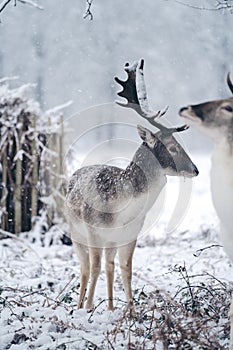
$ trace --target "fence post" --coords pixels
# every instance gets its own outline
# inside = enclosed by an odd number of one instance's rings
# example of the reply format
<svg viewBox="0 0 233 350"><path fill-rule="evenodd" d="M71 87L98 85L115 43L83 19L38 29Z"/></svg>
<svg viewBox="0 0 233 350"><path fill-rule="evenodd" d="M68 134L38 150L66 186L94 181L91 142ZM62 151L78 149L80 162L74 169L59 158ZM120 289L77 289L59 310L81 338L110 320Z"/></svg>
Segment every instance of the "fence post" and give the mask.
<svg viewBox="0 0 233 350"><path fill-rule="evenodd" d="M31 217L33 220L33 217L37 216L38 206L38 177L39 173L38 162L38 153L36 141L36 137L38 137L37 132L36 117L34 114L33 119L33 123L34 137L32 143L32 161L33 165L32 176L32 183L31 202Z"/></svg>
<svg viewBox="0 0 233 350"><path fill-rule="evenodd" d="M5 146L1 151L2 171L2 189L1 202L0 200L2 211L3 211L1 219L1 226L3 230L6 230L7 228L7 198L8 194L7 185L7 146L6 144ZM5 112L2 116L2 120L1 133L2 135L2 128L4 125L5 120L6 122L6 116Z"/></svg>
<svg viewBox="0 0 233 350"><path fill-rule="evenodd" d="M17 124L19 128L17 132L18 136L18 140L16 142L16 157L17 155L16 164L16 176L15 191L14 196L15 204L14 217L15 229L15 233L20 233L22 229L22 198L21 194L22 176L22 158L21 160L22 155L17 154L21 151L21 141L23 124L22 115L19 115Z"/></svg>

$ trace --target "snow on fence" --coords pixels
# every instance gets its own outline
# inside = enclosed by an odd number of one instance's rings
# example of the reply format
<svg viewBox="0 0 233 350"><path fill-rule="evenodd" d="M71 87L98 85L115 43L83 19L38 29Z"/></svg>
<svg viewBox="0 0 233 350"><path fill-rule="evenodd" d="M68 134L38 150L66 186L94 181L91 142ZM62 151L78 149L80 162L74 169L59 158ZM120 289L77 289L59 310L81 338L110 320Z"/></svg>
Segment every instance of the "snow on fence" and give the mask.
<svg viewBox="0 0 233 350"><path fill-rule="evenodd" d="M63 141L64 133L62 116L55 115L42 114L37 103L27 97L28 90L31 90L31 85L26 85L16 89L9 89L7 85L0 85L0 226L2 230L10 232L17 233L30 230L37 217L46 211L49 226L55 220L62 215L62 207L63 197L62 193L63 183Z"/></svg>

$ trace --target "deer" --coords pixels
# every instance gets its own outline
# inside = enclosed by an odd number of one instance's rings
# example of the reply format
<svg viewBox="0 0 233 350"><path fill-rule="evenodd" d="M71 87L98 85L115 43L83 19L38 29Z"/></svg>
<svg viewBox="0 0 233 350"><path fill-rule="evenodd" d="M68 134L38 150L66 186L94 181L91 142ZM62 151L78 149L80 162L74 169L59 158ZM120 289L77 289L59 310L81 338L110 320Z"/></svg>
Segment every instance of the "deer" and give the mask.
<svg viewBox="0 0 233 350"><path fill-rule="evenodd" d="M214 145L211 163L211 168L210 177L212 201L216 212L220 222L220 238L223 244L224 249L233 262L233 218L232 214L233 204L233 96L225 99L214 100L194 105L183 107L179 110L179 115L189 123L208 136L212 140ZM232 298L230 310L231 327L230 344L230 349L233 350L233 300ZM228 72L226 82L232 94L233 92L233 84L230 77L230 73Z"/></svg>
<svg viewBox="0 0 233 350"><path fill-rule="evenodd" d="M169 128L155 120L164 115L166 111L154 111L149 107L143 72L144 62L142 59L132 64L126 63L125 70L128 78L124 81L116 77L116 82L124 89L117 95L126 99L126 103L116 102L124 108L131 108L158 130L154 132L138 124L137 130L142 142L127 167L125 169L105 164L90 165L82 167L75 172L70 179L66 198L66 205L72 241L80 262L80 288L77 308L92 309L96 284L101 270L101 259L104 250L105 258L105 266L107 285L107 304L108 310L113 310L114 259L118 252L119 263L127 305L133 305L132 283L132 260L138 236L143 226L146 215L156 200L167 181L167 175L171 176L194 177L198 175L198 170L183 148L172 134L187 130L187 125ZM89 285L86 301L84 304L88 281Z"/></svg>

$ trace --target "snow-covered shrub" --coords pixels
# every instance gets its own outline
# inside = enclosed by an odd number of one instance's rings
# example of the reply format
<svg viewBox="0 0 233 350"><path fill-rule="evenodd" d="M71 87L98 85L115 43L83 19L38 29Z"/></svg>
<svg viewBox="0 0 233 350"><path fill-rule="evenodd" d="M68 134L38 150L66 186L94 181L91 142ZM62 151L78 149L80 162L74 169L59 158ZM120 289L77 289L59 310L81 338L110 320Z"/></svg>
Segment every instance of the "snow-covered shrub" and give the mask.
<svg viewBox="0 0 233 350"><path fill-rule="evenodd" d="M29 93L33 86L28 84L15 89L10 89L4 82L0 87L0 178L1 228L7 231L14 232L29 231L39 214L46 209L50 225L62 213L57 214L57 208L61 208L61 203L57 204L61 199L60 189L62 182L62 155L63 149L62 120L60 115L49 115L49 113L42 113L39 107L38 103L28 97Z"/></svg>

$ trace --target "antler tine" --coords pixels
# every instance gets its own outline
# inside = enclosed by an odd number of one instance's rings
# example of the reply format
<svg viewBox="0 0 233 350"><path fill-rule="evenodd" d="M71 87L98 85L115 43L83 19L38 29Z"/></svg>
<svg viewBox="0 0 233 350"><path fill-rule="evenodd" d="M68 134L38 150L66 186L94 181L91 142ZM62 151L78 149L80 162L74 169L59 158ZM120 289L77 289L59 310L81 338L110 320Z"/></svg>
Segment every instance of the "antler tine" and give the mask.
<svg viewBox="0 0 233 350"><path fill-rule="evenodd" d="M169 108L169 106L165 106L167 107L162 111L160 113L158 117L160 118L166 114Z"/></svg>
<svg viewBox="0 0 233 350"><path fill-rule="evenodd" d="M147 119L150 123L150 124L160 129L163 134L166 135L170 135L177 132L181 132L186 130L189 129L189 126L187 125L186 124L179 127L176 127L168 128L161 124L157 123L154 119L154 117L150 117L148 118L144 118ZM157 112L160 113L160 112L161 111Z"/></svg>
<svg viewBox="0 0 233 350"><path fill-rule="evenodd" d="M138 99L136 87L136 72L137 64L139 63L134 63L130 68L129 63L125 63L125 70L127 74L127 79L124 81L120 79L117 77L115 77L115 81L123 87L123 90L117 93L120 97L126 98L127 102L124 104L119 103L121 102L116 101L116 103L122 106L130 108L135 109L138 114L139 113L139 109L140 105Z"/></svg>
<svg viewBox="0 0 233 350"><path fill-rule="evenodd" d="M115 76L115 81L123 87L123 90L117 93L120 97L126 98L127 102L123 103L116 101L117 104L123 107L130 108L134 109L139 115L146 119L154 126L160 129L166 128L153 120L161 115L161 111L155 112L149 109L147 98L143 73L144 60L140 60L139 62L134 62L130 67L129 63L126 63L124 68L127 74L127 79L124 81ZM137 85L141 86L138 89Z"/></svg>
<svg viewBox="0 0 233 350"><path fill-rule="evenodd" d="M228 72L227 75L227 83L229 88L232 93L233 93L233 86L230 76L230 72Z"/></svg>
<svg viewBox="0 0 233 350"><path fill-rule="evenodd" d="M169 133L181 132L186 130L189 129L189 126L185 124L186 125L179 126L181 127L168 128Z"/></svg>
<svg viewBox="0 0 233 350"><path fill-rule="evenodd" d="M142 59L137 62L135 62L131 65L127 62L124 68L127 74L127 79L124 81L115 76L115 80L124 89L117 93L120 97L126 98L127 102L123 103L116 101L117 104L123 107L131 108L137 112L141 116L145 119L152 125L159 129L163 134L171 134L175 132L179 132L187 129L188 127L186 125L176 128L168 128L154 120L163 116L167 112L168 108L167 106L164 111L158 111L156 112L150 109L148 102L146 88L145 84L143 71L144 65L144 60Z"/></svg>

